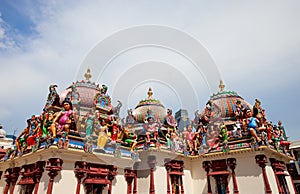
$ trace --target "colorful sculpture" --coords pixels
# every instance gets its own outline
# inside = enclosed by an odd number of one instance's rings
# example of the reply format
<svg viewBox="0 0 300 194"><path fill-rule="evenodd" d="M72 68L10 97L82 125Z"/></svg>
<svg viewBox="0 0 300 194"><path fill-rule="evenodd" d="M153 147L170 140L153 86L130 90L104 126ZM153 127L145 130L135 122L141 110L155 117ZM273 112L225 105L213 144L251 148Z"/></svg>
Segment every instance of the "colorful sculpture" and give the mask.
<svg viewBox="0 0 300 194"><path fill-rule="evenodd" d="M74 127L74 112L72 109L72 103L69 101L65 100L62 104L63 104L63 110L58 113L54 119L52 124L51 125L51 130L54 138L55 138L57 133L60 133L64 132L68 133L71 128Z"/></svg>

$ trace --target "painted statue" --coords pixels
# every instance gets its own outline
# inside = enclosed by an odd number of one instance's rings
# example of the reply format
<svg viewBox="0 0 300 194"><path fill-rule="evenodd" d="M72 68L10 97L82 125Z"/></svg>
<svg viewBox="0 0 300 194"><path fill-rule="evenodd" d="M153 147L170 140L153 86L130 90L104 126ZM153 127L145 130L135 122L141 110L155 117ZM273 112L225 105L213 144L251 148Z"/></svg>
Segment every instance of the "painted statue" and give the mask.
<svg viewBox="0 0 300 194"><path fill-rule="evenodd" d="M56 90L57 85L50 85L49 88L49 92L48 97L46 103L44 107L44 110L48 111L49 108L53 106L55 106L59 107L60 105L59 100L59 96Z"/></svg>
<svg viewBox="0 0 300 194"><path fill-rule="evenodd" d="M101 124L99 127L99 130L97 144L97 148L100 149L104 149L105 146L108 139L108 124L105 124L107 123L103 120L102 119Z"/></svg>
<svg viewBox="0 0 300 194"><path fill-rule="evenodd" d="M252 116L251 110L247 109L249 110L246 110L246 118L243 122L243 125L246 125L247 131L251 133L250 134L254 137L257 142L259 142L262 140L258 137L257 132L259 120L255 117Z"/></svg>
<svg viewBox="0 0 300 194"><path fill-rule="evenodd" d="M150 136L153 135L154 139L157 139L158 133L158 131L160 127L159 123L157 122L156 121L153 115L152 116L152 111L150 110L148 110L146 117L146 119L144 127L146 131L146 133L147 141L150 142Z"/></svg>
<svg viewBox="0 0 300 194"><path fill-rule="evenodd" d="M63 104L63 110L58 113L54 119L52 124L51 125L51 129L54 139L59 131L59 133L65 132L68 133L71 128L72 127L73 127L72 122L74 122L74 112L72 109L72 104L70 101L64 100L62 104Z"/></svg>

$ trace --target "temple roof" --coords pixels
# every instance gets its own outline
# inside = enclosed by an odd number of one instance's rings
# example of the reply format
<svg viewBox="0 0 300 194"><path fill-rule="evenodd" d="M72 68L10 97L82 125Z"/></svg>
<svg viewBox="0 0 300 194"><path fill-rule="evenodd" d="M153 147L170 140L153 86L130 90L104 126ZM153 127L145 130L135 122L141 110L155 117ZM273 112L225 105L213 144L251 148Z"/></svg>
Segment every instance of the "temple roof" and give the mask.
<svg viewBox="0 0 300 194"><path fill-rule="evenodd" d="M214 111L219 111L219 116L224 119L232 119L234 116L235 103L238 101L242 102L241 103L244 107L249 109L252 110L252 105L243 99L237 92L228 90L225 90L225 84L224 86L222 79L219 86L220 90L220 91L210 96L210 100L215 107Z"/></svg>
<svg viewBox="0 0 300 194"><path fill-rule="evenodd" d="M147 113L148 110L151 110L153 115L157 118L158 116L162 122L165 115L166 115L166 111L164 106L158 99L154 99L152 95L153 95L153 92L151 88L149 88L148 92L148 96L147 98L140 101L136 107L134 111L134 114L139 122L143 122L144 118Z"/></svg>

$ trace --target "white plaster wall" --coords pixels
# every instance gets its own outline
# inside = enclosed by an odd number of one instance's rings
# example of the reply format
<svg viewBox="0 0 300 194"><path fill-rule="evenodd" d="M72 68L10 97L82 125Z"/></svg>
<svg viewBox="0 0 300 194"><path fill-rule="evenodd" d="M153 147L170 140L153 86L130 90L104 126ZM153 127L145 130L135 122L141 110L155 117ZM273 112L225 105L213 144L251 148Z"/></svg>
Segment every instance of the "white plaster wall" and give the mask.
<svg viewBox="0 0 300 194"><path fill-rule="evenodd" d="M6 184L4 176L4 171L0 181L0 193L3 193L4 191L5 186Z"/></svg>
<svg viewBox="0 0 300 194"><path fill-rule="evenodd" d="M193 192L193 184L191 170L191 163L186 161L184 161L184 176L181 178L183 179L184 191L187 194L191 194L196 192Z"/></svg>
<svg viewBox="0 0 300 194"><path fill-rule="evenodd" d="M48 171L44 170L44 171L41 178L38 191L39 194L45 194L47 191L49 180Z"/></svg>
<svg viewBox="0 0 300 194"><path fill-rule="evenodd" d="M191 180L187 180L187 178L185 178L185 185L188 185L185 187L190 187L191 184L192 190L191 194L192 193L200 193L204 194L207 193L207 184L206 173L204 169L202 167L202 160L193 160L195 161L191 161L191 164L192 170L190 174L191 176ZM187 182L189 181L190 183Z"/></svg>
<svg viewBox="0 0 300 194"><path fill-rule="evenodd" d="M53 187L53 194L59 194L76 193L77 179L75 176L74 169L73 170L74 164L74 162L68 162L64 161L63 166L63 170L55 177ZM48 184L49 182L49 178L47 182Z"/></svg>
<svg viewBox="0 0 300 194"><path fill-rule="evenodd" d="M279 193L278 188L276 181L276 178L273 170L270 163L265 164L268 165L264 168L266 168L266 171L268 178L271 189L273 193Z"/></svg>
<svg viewBox="0 0 300 194"><path fill-rule="evenodd" d="M167 186L166 182L167 178L167 174L166 170L164 166L158 166L160 167L156 167L156 169L154 173L154 180L155 186L155 190L157 194L162 194L167 192ZM150 182L149 183L150 185Z"/></svg>
<svg viewBox="0 0 300 194"><path fill-rule="evenodd" d="M118 174L115 178L112 183L112 193L115 194L124 194L122 193L126 194L127 190L127 183L124 176L124 169L118 168L117 170ZM133 181L132 183L132 190L133 188ZM105 193L107 192L102 192Z"/></svg>
<svg viewBox="0 0 300 194"><path fill-rule="evenodd" d="M285 176L286 180L290 193L290 194L294 194L295 193L294 186L293 185L291 176L286 176L286 178ZM287 174L289 173L287 172L286 172Z"/></svg>
<svg viewBox="0 0 300 194"><path fill-rule="evenodd" d="M251 157L251 155L248 157L244 157L236 158L237 160L236 164L237 163L235 171L238 185L238 190L239 188L240 193L247 193L264 194L265 192L264 182L262 174L262 170L258 165L255 160L253 154ZM231 183L229 189L231 194L233 191L233 184ZM230 174L230 179L232 179Z"/></svg>
<svg viewBox="0 0 300 194"><path fill-rule="evenodd" d="M150 173L149 176L146 177L141 175L142 173L143 175L146 173L142 172L138 172L138 178L139 176L137 183L137 193L140 194L147 194L149 193L150 181ZM140 177L141 176L143 177Z"/></svg>

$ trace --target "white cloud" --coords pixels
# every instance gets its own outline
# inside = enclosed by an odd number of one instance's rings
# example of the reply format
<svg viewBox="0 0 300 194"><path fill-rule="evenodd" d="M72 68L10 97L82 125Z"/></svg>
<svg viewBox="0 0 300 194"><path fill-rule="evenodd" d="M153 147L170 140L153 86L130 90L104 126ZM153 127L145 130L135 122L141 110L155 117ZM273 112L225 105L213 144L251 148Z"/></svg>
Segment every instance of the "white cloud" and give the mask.
<svg viewBox="0 0 300 194"><path fill-rule="evenodd" d="M179 1L139 1L113 2L107 3L103 1L75 1L71 3L64 1L43 1L39 2L25 1L24 6L15 6L21 12L28 15L35 27L33 36L24 36L20 38L21 34L16 34L13 29L7 30L7 24L0 18L0 49L6 48L5 52L0 54L1 63L0 68L0 81L6 85L1 85L0 102L4 99L7 106L13 107L16 99L25 94L30 98L43 97L47 96L47 88L49 84L58 83L60 92L72 82L77 73L78 67L86 55L97 43L118 30L137 25L151 24L166 25L180 29L194 36L207 47L218 65L228 88L241 91L250 101L256 97L268 97L266 89L274 91L299 81L300 64L300 29L299 22L300 14L298 1L264 1L246 2L233 1L228 3L197 1L186 3ZM292 91L284 97L288 100L289 96L300 91ZM287 106L287 103L283 103L270 105L273 106ZM295 108L300 108L298 103L294 103ZM40 99L40 106L45 99Z"/></svg>

